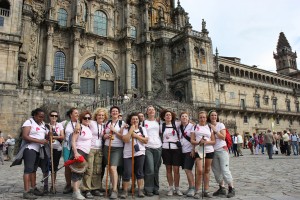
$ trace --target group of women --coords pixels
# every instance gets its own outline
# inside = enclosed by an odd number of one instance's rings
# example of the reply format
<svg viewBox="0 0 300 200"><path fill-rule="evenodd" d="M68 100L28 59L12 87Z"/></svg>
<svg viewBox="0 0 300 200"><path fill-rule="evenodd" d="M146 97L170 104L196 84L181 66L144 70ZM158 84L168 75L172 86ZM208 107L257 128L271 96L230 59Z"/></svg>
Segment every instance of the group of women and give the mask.
<svg viewBox="0 0 300 200"><path fill-rule="evenodd" d="M119 197L123 199L127 198L131 179L132 191L134 191L135 179L137 180L138 192L138 197L159 195L159 171L162 159L166 167L167 181L169 186L167 195L183 195L180 189L180 165L184 170L188 179L189 189L183 193L189 197L200 198L201 196L210 197L209 188L210 170L212 169L220 189L213 193L214 196L226 196L225 182L228 186L227 198L235 196L235 190L233 186L233 180L229 168L229 155L225 140L225 125L219 122L217 111L211 111L207 114L204 110L199 113L199 124L190 123L188 112L182 112L177 121L175 113L164 109L160 114L160 120L156 119L156 112L154 106L148 106L146 110L146 119L140 119L138 113L130 113L125 122L119 119L120 110L116 105L109 109L110 119L107 110L99 107L92 115L89 111L79 112L76 108L72 108L67 112L68 120L58 123L58 111L51 111L49 116L50 122L47 126L44 122L45 112L38 108L32 112L32 117L23 124L23 140L26 141L23 154L24 164L24 188L23 199L35 199L37 195L43 195L36 187L36 172L39 165L46 177L48 173L45 166L49 158L46 153L40 153L49 144L47 138L53 137L52 150L53 169L57 171L61 154L63 153L65 164L65 176L66 184L63 193L73 193L73 199L83 199L101 195L105 166L109 175L111 184L110 191L110 199L115 199ZM118 181L122 176L122 193L118 195ZM76 162L70 166L66 164L70 160L80 160L82 157L85 162ZM51 186L50 192L55 192L55 176ZM44 187L44 192L48 191L47 178ZM105 189L109 185L106 179ZM195 163L195 174L192 172Z"/></svg>

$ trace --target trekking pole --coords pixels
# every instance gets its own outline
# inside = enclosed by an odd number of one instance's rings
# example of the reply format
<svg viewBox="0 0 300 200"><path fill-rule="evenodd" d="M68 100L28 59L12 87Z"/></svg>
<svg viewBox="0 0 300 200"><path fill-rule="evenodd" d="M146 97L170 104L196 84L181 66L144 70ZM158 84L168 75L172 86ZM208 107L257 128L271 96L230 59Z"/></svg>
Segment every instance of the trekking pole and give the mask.
<svg viewBox="0 0 300 200"><path fill-rule="evenodd" d="M113 132L111 130L109 134L110 135L109 142L108 152L108 156L107 163L108 161L107 165L106 180L106 197L108 197L108 179L110 167L110 160L111 146L112 140L113 134L112 136Z"/></svg>
<svg viewBox="0 0 300 200"><path fill-rule="evenodd" d="M134 147L134 139L131 135L132 139L132 189L131 187L132 191L132 196L134 199L134 192L135 194L134 188L135 190L134 186L135 188L134 172L134 150L135 152Z"/></svg>
<svg viewBox="0 0 300 200"><path fill-rule="evenodd" d="M205 153L204 144L201 145L203 145L202 149L203 147L202 151L203 149L202 162L202 200L204 197L204 177L205 163ZM204 136L202 138L204 141Z"/></svg>
<svg viewBox="0 0 300 200"><path fill-rule="evenodd" d="M56 191L55 184L55 179L56 173L54 172L54 168L53 153L53 131L51 131L50 134L50 152L51 156L50 154L51 159L50 157L51 161L51 178L52 190L55 195Z"/></svg>

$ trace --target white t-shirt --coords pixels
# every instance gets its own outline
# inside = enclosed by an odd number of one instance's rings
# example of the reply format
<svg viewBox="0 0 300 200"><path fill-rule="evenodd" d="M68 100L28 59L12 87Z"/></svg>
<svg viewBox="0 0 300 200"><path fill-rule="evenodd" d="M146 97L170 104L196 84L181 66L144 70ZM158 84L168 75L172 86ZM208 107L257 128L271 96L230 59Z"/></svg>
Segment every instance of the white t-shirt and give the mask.
<svg viewBox="0 0 300 200"><path fill-rule="evenodd" d="M219 138L218 138L217 134L215 134L215 138L216 142L214 146L215 151L219 151L222 150L224 146L228 146L226 145L226 141ZM225 125L223 123L217 122L216 128L216 132L220 132L222 130L226 131L225 130ZM226 134L226 132L224 133ZM224 136L226 137L226 135Z"/></svg>
<svg viewBox="0 0 300 200"><path fill-rule="evenodd" d="M64 128L65 134L64 147L68 148L70 151L71 147L69 144L70 136L72 133L73 135L74 130L76 126L77 122L72 122L68 120L66 120L62 122L61 123Z"/></svg>
<svg viewBox="0 0 300 200"><path fill-rule="evenodd" d="M61 123L56 123L54 127L53 125L53 127L58 136L60 136L60 133L63 129L63 127ZM53 143L52 146L53 144L53 149L57 149L55 150L60 151L62 150L62 146L60 142L61 141L56 140L55 139Z"/></svg>
<svg viewBox="0 0 300 200"><path fill-rule="evenodd" d="M105 125L106 126L105 129L105 133L108 134L110 133L110 126L113 126L116 130L118 133L123 125L124 127L125 123L125 122L122 121L121 127L120 128L119 125L119 120L114 124L113 125L111 121L109 124ZM111 145L113 147L123 147L124 145L123 141L116 136L116 134L112 134L114 135L114 140L112 140ZM108 146L109 146L109 139L106 139L105 141L105 145Z"/></svg>
<svg viewBox="0 0 300 200"><path fill-rule="evenodd" d="M156 149L156 148L160 148L162 145L162 143L159 134L159 124L156 120L152 121L146 120L144 122L144 127L146 128L148 136L149 136L148 143L147 142L146 147Z"/></svg>
<svg viewBox="0 0 300 200"><path fill-rule="evenodd" d="M31 137L36 139L41 140L45 139L46 134L50 131L46 128L44 123L42 123L39 125L37 124L33 118L28 119L30 120L26 120L22 126L23 127L31 127L31 129L29 135ZM44 146L41 144L32 142L30 143L29 143L27 147L28 149L32 149L36 151L37 152L39 152L41 146Z"/></svg>
<svg viewBox="0 0 300 200"><path fill-rule="evenodd" d="M193 147L193 145L183 136L185 135L189 137L191 137L191 132L193 131L194 127L194 125L190 123L185 126L183 126L183 129L184 133L182 133L180 126L178 129L180 133L181 137L182 135L181 139L182 149L182 153L188 153L192 151Z"/></svg>
<svg viewBox="0 0 300 200"><path fill-rule="evenodd" d="M93 137L92 140L92 144L91 148L94 149L100 149L102 145L102 138L104 133L105 127L105 123L99 124L95 121L91 121L89 126L92 132Z"/></svg>
<svg viewBox="0 0 300 200"><path fill-rule="evenodd" d="M160 126L160 132L161 132L163 136L163 141L162 148L165 149L178 149L177 145L175 143L179 141L180 141L181 136L179 132L176 132L177 128L179 124L180 123L175 123L175 130L172 125L173 124L166 125L166 127L164 131L164 133L162 133L162 127L163 123L165 123L164 121Z"/></svg>
<svg viewBox="0 0 300 200"><path fill-rule="evenodd" d="M205 137L203 138L207 141L211 141L211 137L212 131L208 125L202 126L201 127L198 123L195 128L192 129L194 130L190 131L195 133L196 141L199 143L203 136ZM204 148L205 153L209 153L214 152L214 150L213 145L205 145Z"/></svg>
<svg viewBox="0 0 300 200"><path fill-rule="evenodd" d="M76 148L81 150L87 154L89 154L91 148L92 134L92 133L89 127L82 124L81 125L81 129L78 137L76 143Z"/></svg>
<svg viewBox="0 0 300 200"><path fill-rule="evenodd" d="M132 156L132 138L129 139L131 140L127 143L124 143L123 158L131 158ZM137 139L135 137L134 141L134 145L137 144L139 145L139 151L134 153L135 158L136 156L145 155L145 144L144 144ZM143 134L146 137L144 138L148 138L148 135L146 130L144 126L143 128L142 126ZM133 131L140 136L142 136L142 134L139 129ZM129 130L128 129L124 129L123 131L123 135L125 135L127 134Z"/></svg>

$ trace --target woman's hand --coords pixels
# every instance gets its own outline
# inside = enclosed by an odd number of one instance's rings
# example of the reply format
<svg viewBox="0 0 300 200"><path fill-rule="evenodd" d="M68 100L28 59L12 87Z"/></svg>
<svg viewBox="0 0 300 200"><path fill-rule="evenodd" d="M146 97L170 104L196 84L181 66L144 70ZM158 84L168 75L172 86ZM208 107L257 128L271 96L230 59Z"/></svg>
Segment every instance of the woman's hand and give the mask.
<svg viewBox="0 0 300 200"><path fill-rule="evenodd" d="M195 150L193 149L190 154L190 155L193 159L195 156Z"/></svg>
<svg viewBox="0 0 300 200"><path fill-rule="evenodd" d="M206 139L202 138L199 142L200 147L201 146L206 145L207 142Z"/></svg>
<svg viewBox="0 0 300 200"><path fill-rule="evenodd" d="M77 160L81 155L76 151L75 153L74 151L74 158Z"/></svg>
<svg viewBox="0 0 300 200"><path fill-rule="evenodd" d="M44 145L48 143L48 141L49 140L44 139L40 140L40 144L43 144Z"/></svg>

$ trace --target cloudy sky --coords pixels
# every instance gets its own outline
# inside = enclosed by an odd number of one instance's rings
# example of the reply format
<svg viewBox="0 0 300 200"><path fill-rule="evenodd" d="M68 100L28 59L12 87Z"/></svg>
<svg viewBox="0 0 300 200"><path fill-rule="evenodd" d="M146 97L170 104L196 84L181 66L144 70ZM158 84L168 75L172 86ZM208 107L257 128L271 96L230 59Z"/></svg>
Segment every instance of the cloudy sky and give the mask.
<svg viewBox="0 0 300 200"><path fill-rule="evenodd" d="M275 72L276 70L275 60L273 58L273 51L275 51L280 32L284 32L291 46L293 51L297 51L298 57L300 57L300 0L180 0L182 7L189 13L190 21L194 30L201 31L201 22L204 18L207 24L206 27L213 42L213 49L217 47L221 56L241 57L241 63L252 66L256 64L259 68ZM300 58L297 58L298 69L300 69Z"/></svg>

